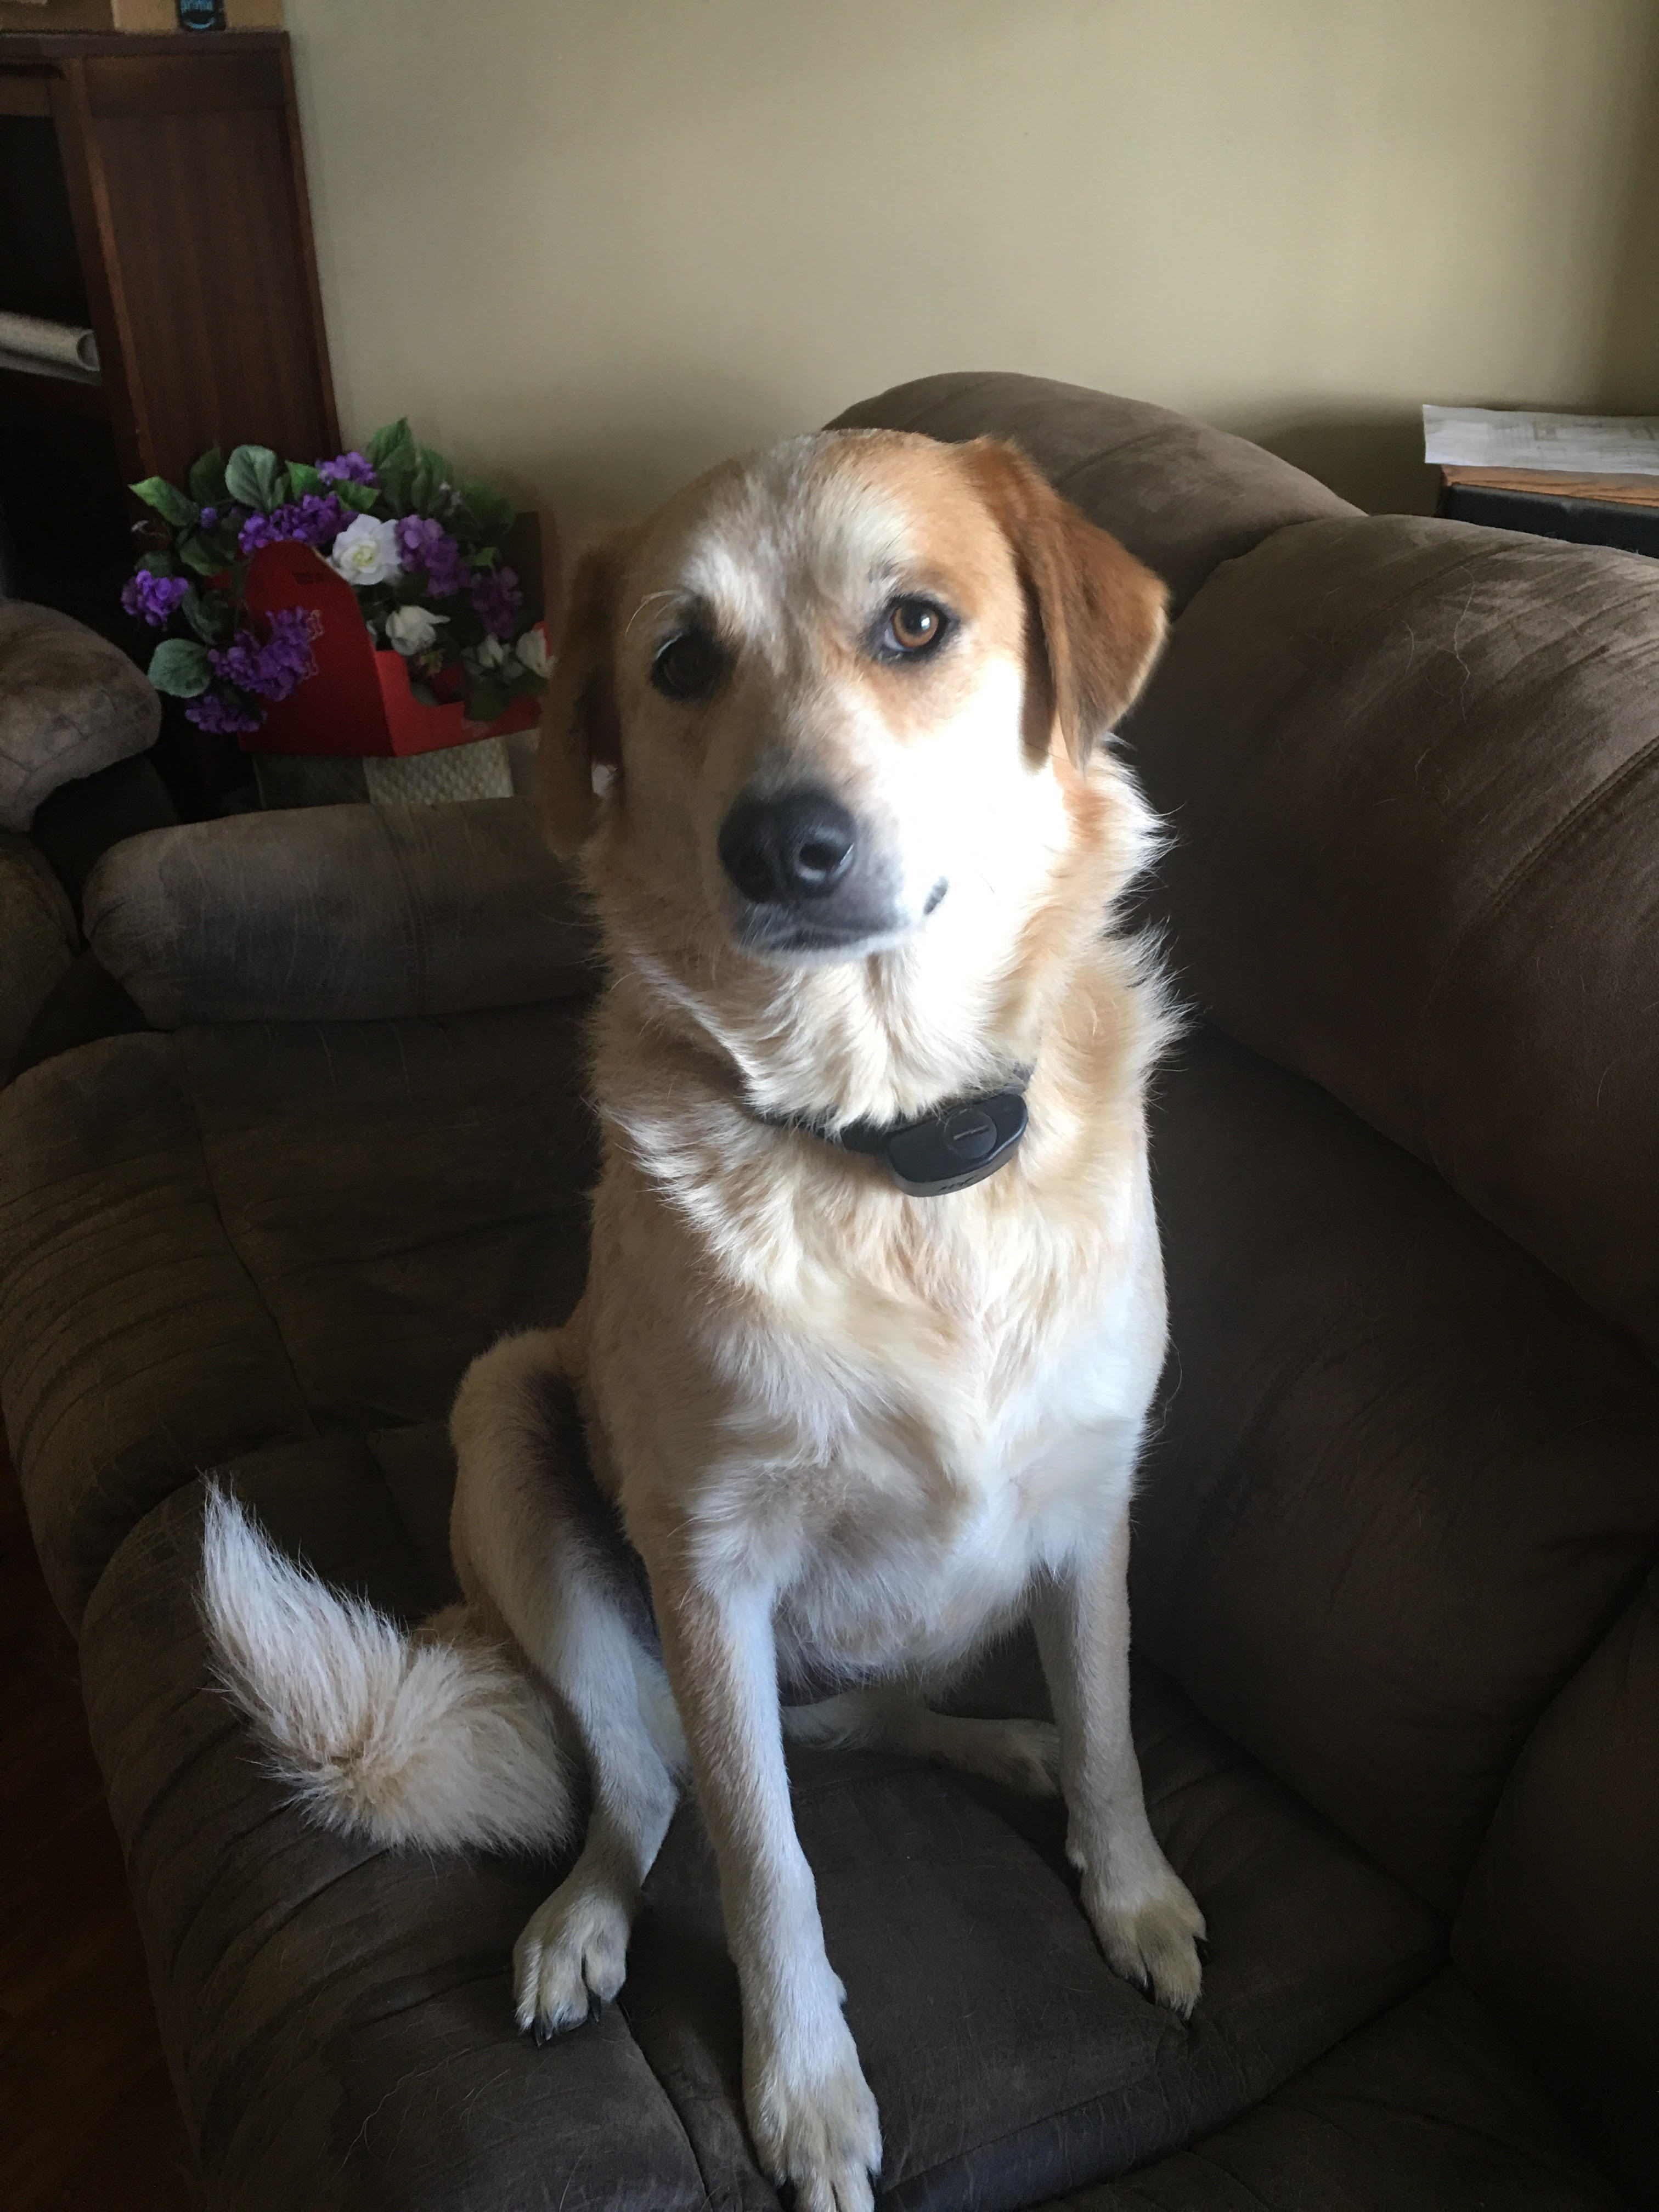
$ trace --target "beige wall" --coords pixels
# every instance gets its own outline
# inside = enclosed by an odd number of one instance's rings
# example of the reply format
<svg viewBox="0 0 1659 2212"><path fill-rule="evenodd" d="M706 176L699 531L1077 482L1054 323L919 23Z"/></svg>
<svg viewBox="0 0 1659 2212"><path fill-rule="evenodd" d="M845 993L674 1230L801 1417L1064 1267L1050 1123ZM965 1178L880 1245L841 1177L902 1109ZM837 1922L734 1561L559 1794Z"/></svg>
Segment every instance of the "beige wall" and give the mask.
<svg viewBox="0 0 1659 2212"><path fill-rule="evenodd" d="M1263 439L1369 506L1425 504L1416 409L1420 400L1659 408L1659 6L1652 0L289 0L338 396L351 433L406 410L426 438L577 525L633 511L722 453L811 424L885 384L944 368L1014 367L1154 399Z"/></svg>

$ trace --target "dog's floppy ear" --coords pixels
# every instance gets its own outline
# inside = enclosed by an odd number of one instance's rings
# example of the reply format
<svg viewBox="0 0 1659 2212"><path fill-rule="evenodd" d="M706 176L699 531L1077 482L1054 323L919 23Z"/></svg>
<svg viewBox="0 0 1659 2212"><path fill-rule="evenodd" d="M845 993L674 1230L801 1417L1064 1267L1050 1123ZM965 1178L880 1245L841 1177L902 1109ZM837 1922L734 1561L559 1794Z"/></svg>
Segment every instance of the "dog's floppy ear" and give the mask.
<svg viewBox="0 0 1659 2212"><path fill-rule="evenodd" d="M1056 720L1072 758L1080 768L1094 745L1134 701L1146 679L1165 636L1167 589L1154 574L1057 493L1040 471L1015 446L983 437L961 447L962 457L1012 546L1040 630L1040 684L1031 702L1031 739L1046 749L1051 724Z"/></svg>
<svg viewBox="0 0 1659 2212"><path fill-rule="evenodd" d="M622 575L635 533L627 531L601 542L582 556L572 580L554 666L544 701L538 763L538 803L544 836L561 859L573 856L593 826L599 802L594 789L594 769L603 764L614 769L620 761L620 732L613 678L614 619Z"/></svg>

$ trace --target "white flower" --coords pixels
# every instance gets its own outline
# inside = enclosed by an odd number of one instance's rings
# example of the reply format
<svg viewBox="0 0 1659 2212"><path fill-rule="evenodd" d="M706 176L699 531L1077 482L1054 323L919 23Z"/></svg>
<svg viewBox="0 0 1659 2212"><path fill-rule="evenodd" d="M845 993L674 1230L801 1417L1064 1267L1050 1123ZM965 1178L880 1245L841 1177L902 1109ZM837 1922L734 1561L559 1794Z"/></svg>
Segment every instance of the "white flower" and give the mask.
<svg viewBox="0 0 1659 2212"><path fill-rule="evenodd" d="M394 522L358 514L336 538L329 558L331 566L348 582L361 589L394 579L402 572Z"/></svg>
<svg viewBox="0 0 1659 2212"><path fill-rule="evenodd" d="M493 672L503 667L507 657L507 649L501 640L492 635L485 637L476 649L475 657L477 666L483 671Z"/></svg>
<svg viewBox="0 0 1659 2212"><path fill-rule="evenodd" d="M385 627L387 643L406 659L428 649L436 642L438 626L448 623L449 617L435 614L418 605L405 605L396 609L387 616Z"/></svg>
<svg viewBox="0 0 1659 2212"><path fill-rule="evenodd" d="M544 682L548 678L550 665L550 658L544 634L539 627L532 626L516 641L515 653L520 665L533 677Z"/></svg>

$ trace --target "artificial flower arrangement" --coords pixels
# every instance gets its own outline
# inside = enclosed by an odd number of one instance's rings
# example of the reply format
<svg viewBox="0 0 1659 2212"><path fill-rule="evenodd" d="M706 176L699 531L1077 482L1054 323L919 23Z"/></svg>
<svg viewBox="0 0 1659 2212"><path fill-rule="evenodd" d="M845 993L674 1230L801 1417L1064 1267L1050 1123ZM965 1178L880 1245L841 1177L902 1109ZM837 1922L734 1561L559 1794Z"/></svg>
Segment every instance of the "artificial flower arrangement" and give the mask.
<svg viewBox="0 0 1659 2212"><path fill-rule="evenodd" d="M314 618L304 606L277 606L262 617L246 602L249 565L264 546L294 543L311 548L351 588L374 646L402 657L414 701L430 707L461 701L469 723L489 726L544 688L549 664L544 629L526 615L517 574L501 562L501 539L514 518L512 505L477 481L455 485L443 457L416 441L406 419L379 429L362 448L315 465L282 462L270 448L251 445L204 453L189 471L187 494L157 477L131 487L165 525L165 545L143 555L122 594L122 606L155 628L185 627L156 646L148 672L155 688L185 700L185 714L204 731L244 736L261 728L268 703L285 701L313 669Z"/></svg>

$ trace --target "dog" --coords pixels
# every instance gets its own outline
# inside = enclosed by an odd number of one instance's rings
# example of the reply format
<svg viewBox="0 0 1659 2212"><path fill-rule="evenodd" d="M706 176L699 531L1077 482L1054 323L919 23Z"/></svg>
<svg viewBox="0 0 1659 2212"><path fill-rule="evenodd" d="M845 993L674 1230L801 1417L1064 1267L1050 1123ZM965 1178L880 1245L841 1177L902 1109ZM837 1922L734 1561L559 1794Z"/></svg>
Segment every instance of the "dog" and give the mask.
<svg viewBox="0 0 1659 2212"><path fill-rule="evenodd" d="M568 1838L579 1756L592 1808L574 1868L527 1924L514 1954L517 2021L539 2039L583 2022L621 1989L631 1920L688 1773L712 1837L742 2001L745 2112L760 2160L805 2212L868 2209L881 2140L792 1817L782 1740L889 1747L1064 1798L1082 1902L1110 1964L1182 2016L1199 1996L1203 1916L1152 1835L1129 1727L1126 1567L1133 1475L1165 1345L1165 1300L1146 1147L1145 1088L1174 1024L1153 956L1112 919L1159 832L1109 736L1150 673L1166 629L1164 586L1007 444L855 430L809 436L714 471L579 565L546 705L540 800L551 845L580 859L607 958L592 1071L605 1142L586 1291L564 1328L510 1337L474 1362L454 1406L453 1561L465 1601L410 1635L279 1558L228 1494L210 1500L202 1601L218 1669L318 1818L392 1844L546 1847ZM951 1717L928 1703L970 1657L1024 1617L1033 1623L1058 1724Z"/></svg>

